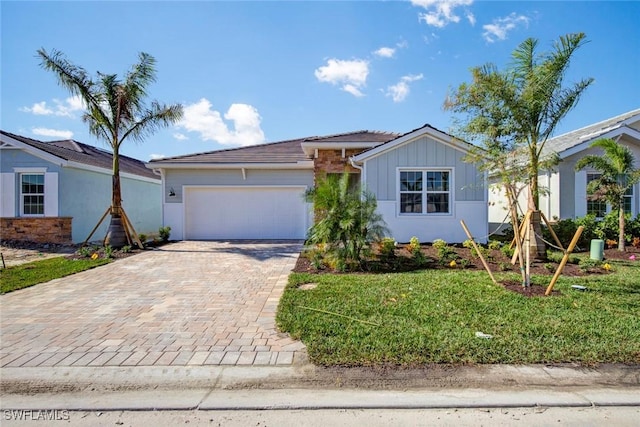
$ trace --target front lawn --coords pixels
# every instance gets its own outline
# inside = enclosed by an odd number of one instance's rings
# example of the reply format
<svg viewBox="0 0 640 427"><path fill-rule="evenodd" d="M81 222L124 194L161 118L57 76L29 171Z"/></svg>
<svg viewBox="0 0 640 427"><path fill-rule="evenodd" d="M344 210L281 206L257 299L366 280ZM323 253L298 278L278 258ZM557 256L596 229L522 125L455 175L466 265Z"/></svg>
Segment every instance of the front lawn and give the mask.
<svg viewBox="0 0 640 427"><path fill-rule="evenodd" d="M426 270L402 273L376 274L292 274L278 309L277 322L280 329L303 341L313 362L320 365L364 366L379 365L401 365L412 366L429 363L507 363L511 364L575 362L588 365L599 363L640 363L640 262L610 261L614 272L580 277L561 277L555 286L553 296L528 297L493 284L485 272L465 270ZM533 276L534 286L547 286L551 276ZM520 280L518 275L502 273L497 275L498 281ZM574 290L571 285L586 286L586 291Z"/></svg>
<svg viewBox="0 0 640 427"><path fill-rule="evenodd" d="M57 257L15 266L0 270L0 293L2 294L31 286L76 273L102 265L112 261L109 259L99 258L95 260L89 258L81 259L69 259L65 257Z"/></svg>

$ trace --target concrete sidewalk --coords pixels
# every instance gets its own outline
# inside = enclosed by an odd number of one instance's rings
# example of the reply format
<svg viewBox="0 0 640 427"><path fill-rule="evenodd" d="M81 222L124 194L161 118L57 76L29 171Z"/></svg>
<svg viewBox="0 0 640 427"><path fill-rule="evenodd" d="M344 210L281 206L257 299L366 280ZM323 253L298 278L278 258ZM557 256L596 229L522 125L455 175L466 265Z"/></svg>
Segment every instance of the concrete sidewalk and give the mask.
<svg viewBox="0 0 640 427"><path fill-rule="evenodd" d="M153 410L243 410L288 409L394 409L544 407L640 406L640 372L637 367L619 366L604 366L598 369L537 366L510 366L504 365L391 371L384 373L369 369L328 369L304 365L283 367L251 367L229 366L174 367L28 368L1 368L2 392L0 405L2 410L61 409L78 411Z"/></svg>

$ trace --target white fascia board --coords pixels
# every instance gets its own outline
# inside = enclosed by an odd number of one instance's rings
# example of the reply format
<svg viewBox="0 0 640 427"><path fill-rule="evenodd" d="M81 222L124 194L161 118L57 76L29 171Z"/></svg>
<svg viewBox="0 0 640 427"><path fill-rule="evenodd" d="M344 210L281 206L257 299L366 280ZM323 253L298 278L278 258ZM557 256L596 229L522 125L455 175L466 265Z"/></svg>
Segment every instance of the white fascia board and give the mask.
<svg viewBox="0 0 640 427"><path fill-rule="evenodd" d="M589 139L582 142L581 143L559 153L560 158L564 159L589 148L592 142L598 139L607 138L614 138L623 135L627 135L639 141L640 141L640 131L626 126L620 127L601 134L595 134Z"/></svg>
<svg viewBox="0 0 640 427"><path fill-rule="evenodd" d="M150 169L243 169L313 169L313 160L301 161L293 163L182 163L160 162L147 163L146 167Z"/></svg>
<svg viewBox="0 0 640 427"><path fill-rule="evenodd" d="M423 127L389 142L380 145L364 153L353 156L354 161L359 163L370 159L408 143L412 142L418 138L425 136L429 136L437 140L437 141L457 150L465 153L469 152L469 148L466 143L460 141L454 138L449 135L429 127Z"/></svg>
<svg viewBox="0 0 640 427"><path fill-rule="evenodd" d="M305 154L309 156L313 156L316 149L364 149L373 148L385 143L379 142L334 142L330 143L314 142L302 142L301 146Z"/></svg>
<svg viewBox="0 0 640 427"><path fill-rule="evenodd" d="M99 167L76 162L68 162L66 167L90 171L107 175L112 176L114 172L110 169L107 169ZM156 179L120 171L120 177L131 179L157 184L161 183L161 179Z"/></svg>
<svg viewBox="0 0 640 427"><path fill-rule="evenodd" d="M67 165L68 161L66 160L36 148L3 134L0 134L0 138L2 142L10 145L15 148L23 150L28 153L32 155L41 159L63 167ZM6 149L10 147L2 147L2 149Z"/></svg>

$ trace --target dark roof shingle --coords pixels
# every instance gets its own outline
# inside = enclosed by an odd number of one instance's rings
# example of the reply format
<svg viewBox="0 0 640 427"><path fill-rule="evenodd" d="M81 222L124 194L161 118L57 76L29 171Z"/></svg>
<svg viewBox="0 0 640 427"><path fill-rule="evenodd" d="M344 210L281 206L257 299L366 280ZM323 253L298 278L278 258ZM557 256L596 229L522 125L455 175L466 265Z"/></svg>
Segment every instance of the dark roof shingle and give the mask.
<svg viewBox="0 0 640 427"><path fill-rule="evenodd" d="M73 140L63 140L47 142L43 142L4 131L0 131L4 135L8 136L23 143L64 160L70 161L96 167L112 170L113 156L110 152ZM145 162L127 156L119 155L120 171L148 178L159 180L160 178L145 166Z"/></svg>
<svg viewBox="0 0 640 427"><path fill-rule="evenodd" d="M301 144L307 142L319 143L364 142L384 143L395 138L399 135L393 133L366 131L353 132L326 136L316 136L236 148L184 155L151 160L149 164L160 163L246 163L293 163L310 160L303 150Z"/></svg>

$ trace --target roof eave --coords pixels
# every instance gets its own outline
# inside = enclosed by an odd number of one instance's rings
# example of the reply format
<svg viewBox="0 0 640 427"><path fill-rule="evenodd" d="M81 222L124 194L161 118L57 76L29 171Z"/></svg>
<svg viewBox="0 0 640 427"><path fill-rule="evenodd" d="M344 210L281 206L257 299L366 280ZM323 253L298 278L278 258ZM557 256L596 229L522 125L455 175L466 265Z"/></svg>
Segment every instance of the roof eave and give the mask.
<svg viewBox="0 0 640 427"><path fill-rule="evenodd" d="M598 139L607 138L613 138L624 135L627 135L639 141L640 141L640 131L627 126L623 126L598 134L591 134L590 137L577 144L558 153L561 159L564 159L582 151L588 148L591 143Z"/></svg>
<svg viewBox="0 0 640 427"><path fill-rule="evenodd" d="M150 169L313 169L313 160L308 161L286 162L232 162L228 163L204 162L168 162L156 161L147 163L146 167Z"/></svg>
<svg viewBox="0 0 640 427"><path fill-rule="evenodd" d="M385 143L383 142L321 142L311 141L309 142L302 142L301 145L302 149L307 156L313 156L316 149L329 149L333 150L344 149L366 149L373 148Z"/></svg>

